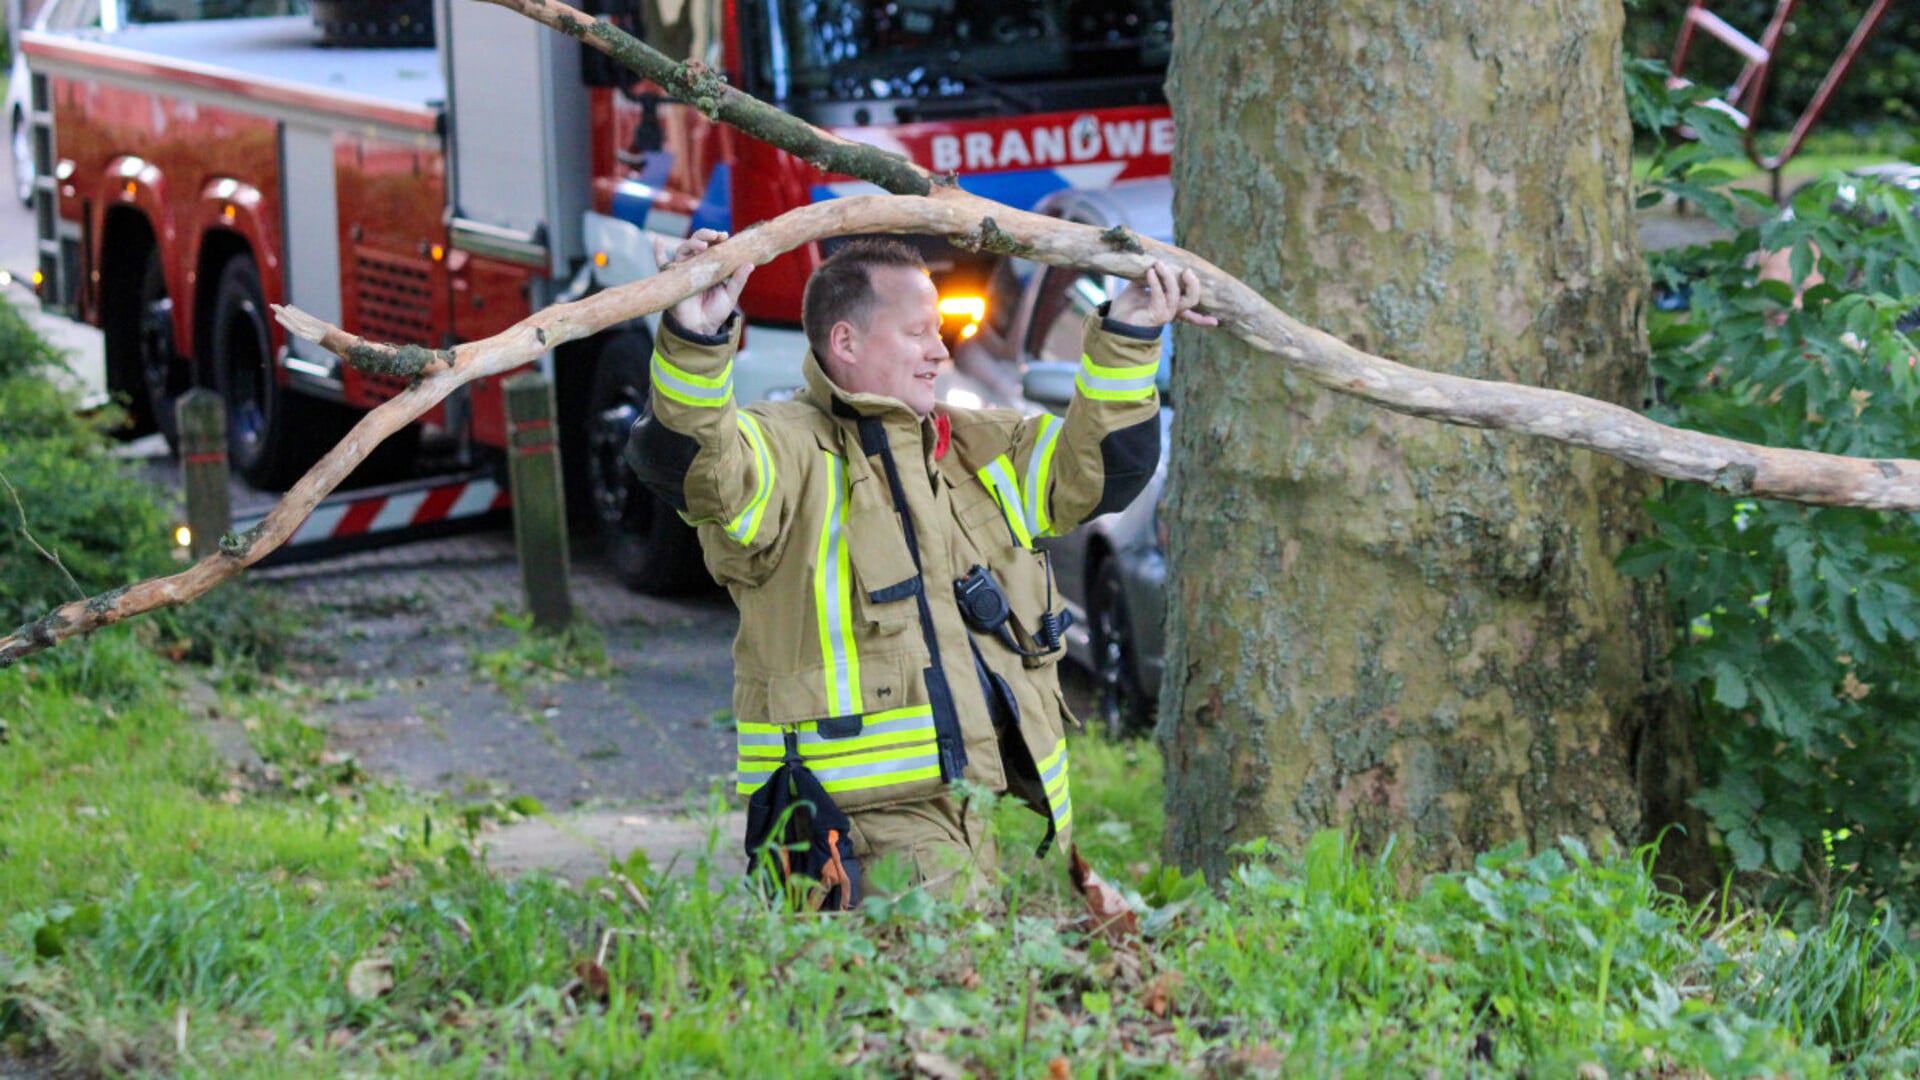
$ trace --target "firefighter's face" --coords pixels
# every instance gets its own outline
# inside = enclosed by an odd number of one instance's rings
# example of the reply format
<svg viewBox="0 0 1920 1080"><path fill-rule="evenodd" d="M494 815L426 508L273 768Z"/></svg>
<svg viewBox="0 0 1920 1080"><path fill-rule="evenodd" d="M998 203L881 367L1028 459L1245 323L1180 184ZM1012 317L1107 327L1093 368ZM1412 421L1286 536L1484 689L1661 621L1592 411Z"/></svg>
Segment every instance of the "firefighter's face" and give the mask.
<svg viewBox="0 0 1920 1080"><path fill-rule="evenodd" d="M950 356L942 340L937 290L926 272L907 267L881 266L869 270L871 284L878 298L865 329L850 321L836 325L832 337L837 362L836 381L846 392L880 394L901 401L923 418L932 413L936 400L934 381L941 363Z"/></svg>

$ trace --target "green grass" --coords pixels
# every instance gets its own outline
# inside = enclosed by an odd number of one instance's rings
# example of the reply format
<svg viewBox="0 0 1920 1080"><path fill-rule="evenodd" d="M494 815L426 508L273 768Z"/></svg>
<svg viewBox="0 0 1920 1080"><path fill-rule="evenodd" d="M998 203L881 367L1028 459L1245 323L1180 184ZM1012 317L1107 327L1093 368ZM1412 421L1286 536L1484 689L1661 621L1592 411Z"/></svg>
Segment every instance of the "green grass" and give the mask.
<svg viewBox="0 0 1920 1080"><path fill-rule="evenodd" d="M1022 807L995 811L1007 876L996 909L982 912L895 890L849 918L787 915L705 861L672 877L635 856L613 877L576 887L538 876L506 881L486 870L458 813L368 786L298 721L303 700L236 681L222 687L220 710L245 724L268 769L242 777L213 753L179 704L178 679L123 629L0 675L9 740L0 754L0 1036L17 1049L50 1047L84 1074L257 1076L902 1075L947 1063L978 1075L1172 1076L1213 1073L1313 1076L1570 1076L1589 1063L1616 1075L1894 1075L1920 1067L1920 985L1900 932L1854 920L1796 939L1750 915L1690 908L1660 893L1639 857L1593 857L1577 846L1486 855L1476 870L1405 888L1392 858L1359 857L1328 833L1293 858L1251 845L1233 879L1208 887L1156 864L1161 826L1159 757L1150 745L1073 740L1076 828L1082 852L1145 911L1146 938L1121 947L1089 934L1058 855L1035 862L1040 820Z"/></svg>

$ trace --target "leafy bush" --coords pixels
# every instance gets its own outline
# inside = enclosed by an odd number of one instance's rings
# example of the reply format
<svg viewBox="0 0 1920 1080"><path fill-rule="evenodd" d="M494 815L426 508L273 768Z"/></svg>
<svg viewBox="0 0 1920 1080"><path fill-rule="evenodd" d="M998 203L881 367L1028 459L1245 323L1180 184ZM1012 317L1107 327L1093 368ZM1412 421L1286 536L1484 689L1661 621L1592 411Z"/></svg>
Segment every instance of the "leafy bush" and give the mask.
<svg viewBox="0 0 1920 1080"><path fill-rule="evenodd" d="M169 568L167 522L147 483L128 466L107 456L108 440L93 424L77 415L75 397L48 378L60 362L58 355L28 327L11 304L0 303L0 432L0 473L12 490L0 486L0 624L11 628L59 604L136 581Z"/></svg>
<svg viewBox="0 0 1920 1080"><path fill-rule="evenodd" d="M1775 898L1822 910L1849 891L1915 909L1920 872L1920 730L1909 721L1920 709L1920 516L1748 499L1730 474L1721 485L1671 484L1651 509L1656 534L1622 555L1621 569L1638 576L1664 572L1678 630L1673 657L1675 681L1692 689L1706 730L1700 805L1711 817L1737 870L1765 875ZM1707 139L1663 154L1655 169L1655 189L1683 195L1733 230L1728 241L1652 256L1654 278L1687 305L1650 316L1655 390L1651 414L1669 424L1768 445L1871 458L1910 458L1920 426L1920 348L1896 327L1920 304L1920 226L1911 193L1836 176L1800 191L1785 214L1753 195L1721 189L1699 166L1738 137L1718 114L1670 98L1655 80L1642 80L1634 96L1640 121L1664 129L1682 112ZM1790 282L1764 279L1756 268L1764 254L1786 252Z"/></svg>
<svg viewBox="0 0 1920 1080"><path fill-rule="evenodd" d="M9 304L0 301L0 473L0 619L6 630L43 615L54 607L174 570L169 517L152 485L132 464L115 459L99 422L79 415L75 395L50 378L64 362ZM197 661L236 660L267 668L280 662L293 629L290 615L271 595L227 586L183 608L160 613L149 630L172 657Z"/></svg>

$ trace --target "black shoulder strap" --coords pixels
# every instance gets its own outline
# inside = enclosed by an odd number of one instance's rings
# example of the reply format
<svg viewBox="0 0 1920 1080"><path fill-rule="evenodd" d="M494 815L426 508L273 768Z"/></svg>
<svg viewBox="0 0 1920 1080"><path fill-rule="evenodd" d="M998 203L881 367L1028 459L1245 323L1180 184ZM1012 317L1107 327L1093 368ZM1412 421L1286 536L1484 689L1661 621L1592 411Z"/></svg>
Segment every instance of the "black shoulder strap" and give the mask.
<svg viewBox="0 0 1920 1080"><path fill-rule="evenodd" d="M921 628L929 657L929 665L924 674L933 713L943 781L951 782L960 778L968 761L956 708L943 666L933 616L924 583L915 591ZM894 507L899 517L905 541L917 572L924 577L913 517L883 423L879 418L861 417L858 421L863 453L881 458Z"/></svg>

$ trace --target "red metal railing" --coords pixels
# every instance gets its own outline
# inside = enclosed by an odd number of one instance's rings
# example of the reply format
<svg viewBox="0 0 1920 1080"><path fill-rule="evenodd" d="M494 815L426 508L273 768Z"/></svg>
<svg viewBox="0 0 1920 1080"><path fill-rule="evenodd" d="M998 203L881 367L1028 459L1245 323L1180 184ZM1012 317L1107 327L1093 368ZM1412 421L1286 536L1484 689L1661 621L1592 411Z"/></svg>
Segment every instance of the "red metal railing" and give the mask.
<svg viewBox="0 0 1920 1080"><path fill-rule="evenodd" d="M1743 130L1747 156L1762 169L1776 171L1795 155L1892 4L1892 0L1876 0L1863 15L1842 52L1829 69L1808 105L1803 109L1778 153L1764 155L1756 144L1754 118L1763 104L1779 40L1800 0L1778 0L1773 16L1757 42L1707 9L1706 0L1691 0L1669 64L1670 85L1687 85L1684 73L1697 30L1706 33L1739 54L1745 61L1738 77L1724 95L1707 103L1730 115Z"/></svg>

